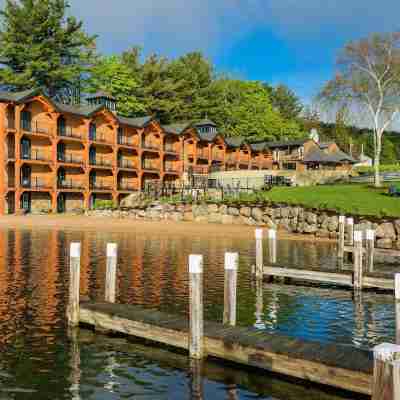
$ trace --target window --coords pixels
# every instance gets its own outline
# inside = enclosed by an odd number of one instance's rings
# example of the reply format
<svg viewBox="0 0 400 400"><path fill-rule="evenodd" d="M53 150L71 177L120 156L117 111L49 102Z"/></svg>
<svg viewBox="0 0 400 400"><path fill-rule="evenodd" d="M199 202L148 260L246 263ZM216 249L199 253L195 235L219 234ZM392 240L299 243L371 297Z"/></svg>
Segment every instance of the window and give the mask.
<svg viewBox="0 0 400 400"><path fill-rule="evenodd" d="M95 123L90 123L89 128L89 140L96 140L96 132L97 128Z"/></svg>
<svg viewBox="0 0 400 400"><path fill-rule="evenodd" d="M22 130L29 131L31 131L31 113L28 111L22 111L21 116L21 126Z"/></svg>
<svg viewBox="0 0 400 400"><path fill-rule="evenodd" d="M66 123L65 118L61 116L58 120L57 123L58 135L63 136L67 135L66 134Z"/></svg>

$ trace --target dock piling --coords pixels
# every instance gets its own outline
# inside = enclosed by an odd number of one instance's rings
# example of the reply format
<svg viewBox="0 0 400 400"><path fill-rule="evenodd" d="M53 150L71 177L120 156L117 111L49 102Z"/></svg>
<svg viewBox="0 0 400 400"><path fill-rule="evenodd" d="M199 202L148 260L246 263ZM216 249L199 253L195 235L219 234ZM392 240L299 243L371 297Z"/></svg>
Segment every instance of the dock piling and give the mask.
<svg viewBox="0 0 400 400"><path fill-rule="evenodd" d="M347 241L347 245L352 246L353 246L354 228L354 219L351 217L346 219L346 223Z"/></svg>
<svg viewBox="0 0 400 400"><path fill-rule="evenodd" d="M394 280L395 288L395 310L396 330L396 342L399 346L400 344L400 273L396 273L398 274L395 274L395 282Z"/></svg>
<svg viewBox="0 0 400 400"><path fill-rule="evenodd" d="M340 216L339 217L339 232L338 251L338 258L341 260L343 260L344 256L345 236L345 225L346 217L342 215Z"/></svg>
<svg viewBox="0 0 400 400"><path fill-rule="evenodd" d="M263 276L263 233L264 235L263 229L256 229L255 231L256 247L256 278L258 278Z"/></svg>
<svg viewBox="0 0 400 400"><path fill-rule="evenodd" d="M374 266L375 241L375 231L371 229L367 229L365 234L366 236L366 270L369 272L373 272Z"/></svg>
<svg viewBox="0 0 400 400"><path fill-rule="evenodd" d="M189 354L191 359L202 359L204 356L204 332L203 309L203 255L189 255L189 302L190 324L189 347Z"/></svg>
<svg viewBox="0 0 400 400"><path fill-rule="evenodd" d="M225 253L225 270L224 293L224 307L223 324L228 324L232 326L236 325L237 294L237 274L239 257L239 253Z"/></svg>
<svg viewBox="0 0 400 400"><path fill-rule="evenodd" d="M398 400L400 393L400 346L397 345L384 343L375 347L374 350L374 371L372 393L372 400Z"/></svg>
<svg viewBox="0 0 400 400"><path fill-rule="evenodd" d="M105 302L115 303L116 297L116 279L117 269L116 271L117 263L117 243L107 243L107 253L106 272L105 295Z"/></svg>
<svg viewBox="0 0 400 400"><path fill-rule="evenodd" d="M354 231L354 288L356 290L362 290L363 282L363 258L362 235L362 231Z"/></svg>
<svg viewBox="0 0 400 400"><path fill-rule="evenodd" d="M80 267L81 245L80 243L71 243L70 248L70 266L69 299L67 309L67 321L70 326L78 326L80 318L79 304L80 298Z"/></svg>
<svg viewBox="0 0 400 400"><path fill-rule="evenodd" d="M274 229L269 229L268 232L268 238L269 254L270 264L275 264L277 260L277 237L276 230Z"/></svg>

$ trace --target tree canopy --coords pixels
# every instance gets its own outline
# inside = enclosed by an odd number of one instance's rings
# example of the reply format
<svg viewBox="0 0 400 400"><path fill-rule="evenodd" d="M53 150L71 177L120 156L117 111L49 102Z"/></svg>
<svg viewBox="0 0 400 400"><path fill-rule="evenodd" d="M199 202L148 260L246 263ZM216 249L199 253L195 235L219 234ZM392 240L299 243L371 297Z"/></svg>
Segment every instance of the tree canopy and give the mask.
<svg viewBox="0 0 400 400"><path fill-rule="evenodd" d="M69 5L68 0L6 0L5 8L0 14L1 18L0 39L0 57L5 68L0 69L0 84L8 90L23 90L38 87L42 87L51 96L62 96L64 92L70 90L79 83L95 55L95 37L86 35L82 28L82 22L71 16L66 16Z"/></svg>

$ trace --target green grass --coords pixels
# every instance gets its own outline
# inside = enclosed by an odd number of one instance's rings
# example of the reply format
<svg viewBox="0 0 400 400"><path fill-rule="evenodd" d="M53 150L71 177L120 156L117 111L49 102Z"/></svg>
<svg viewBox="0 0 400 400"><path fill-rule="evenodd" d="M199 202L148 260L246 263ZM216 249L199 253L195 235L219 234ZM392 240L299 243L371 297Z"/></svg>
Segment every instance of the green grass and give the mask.
<svg viewBox="0 0 400 400"><path fill-rule="evenodd" d="M392 217L400 217L400 197L391 197L387 195L387 185L379 189L365 184L351 184L347 185L333 185L306 187L276 187L264 195L272 202L300 205L311 208L335 210L342 213L381 217L389 216ZM400 187L400 183L396 183L395 186Z"/></svg>

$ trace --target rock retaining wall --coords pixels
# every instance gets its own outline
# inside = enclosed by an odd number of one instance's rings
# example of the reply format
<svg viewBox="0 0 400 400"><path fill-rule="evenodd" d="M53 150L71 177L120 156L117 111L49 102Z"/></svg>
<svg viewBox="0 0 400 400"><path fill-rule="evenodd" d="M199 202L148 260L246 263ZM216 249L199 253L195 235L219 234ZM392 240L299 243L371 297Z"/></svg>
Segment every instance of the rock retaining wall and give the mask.
<svg viewBox="0 0 400 400"><path fill-rule="evenodd" d="M293 233L308 234L320 238L338 239L338 215L322 211L311 211L300 207L280 206L276 207L262 206L238 206L214 204L193 205L189 204L174 205L168 204L153 203L145 208L120 210L92 210L85 213L89 216L123 218L129 218L135 220L161 221L162 220L225 224L233 224L259 226L281 229ZM371 221L365 218L355 216L355 229L376 229L376 247L400 249L400 219L394 220Z"/></svg>

